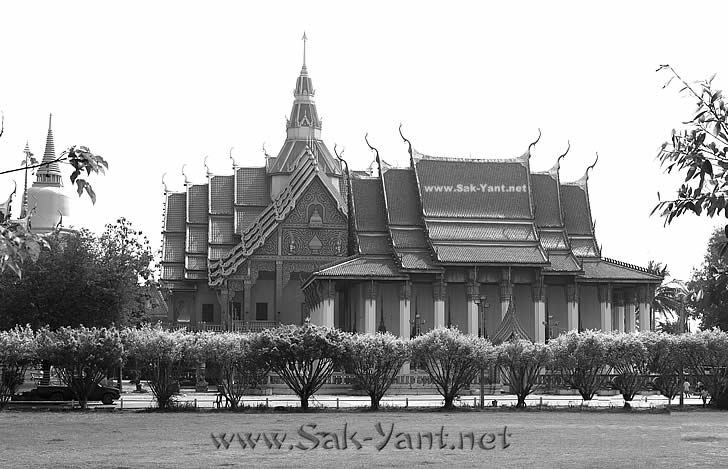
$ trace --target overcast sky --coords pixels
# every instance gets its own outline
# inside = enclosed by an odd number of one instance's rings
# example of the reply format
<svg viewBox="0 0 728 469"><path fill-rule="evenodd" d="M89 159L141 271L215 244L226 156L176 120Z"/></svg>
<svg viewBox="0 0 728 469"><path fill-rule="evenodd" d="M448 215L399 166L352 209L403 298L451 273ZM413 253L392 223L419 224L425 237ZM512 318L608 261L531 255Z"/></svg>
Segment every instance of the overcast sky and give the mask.
<svg viewBox="0 0 728 469"><path fill-rule="evenodd" d="M579 178L598 152L601 159L588 180L597 235L605 256L645 266L650 258L667 263L675 277L687 279L693 267L700 264L711 229L722 221L686 216L664 229L662 218L649 216L660 190L663 197L674 193L681 179L663 175L655 156L661 143L693 113L694 101L680 95L676 86L661 89L669 75L654 72L660 64L670 63L688 80L706 79L717 71L716 86L728 88L728 64L724 57L725 32L722 23L728 8L719 2L399 2L272 2L4 2L0 7L0 108L5 114L5 134L0 140L0 167L11 168L21 162L26 139L37 156L42 156L50 112L58 151L74 144L86 145L109 160L108 175L92 179L99 199L94 207L86 199L76 203L73 223L97 230L124 215L146 234L156 250L161 242L163 172L171 190L183 189L182 164L194 182L205 182L204 156L214 174L232 174L229 150L240 165L263 165L263 145L275 155L285 139L285 117L291 110L294 84L302 64L302 33L308 33L307 65L314 84L325 144L346 147L345 155L354 169L368 166L373 156L364 143L364 133L388 163L407 165L409 156L396 130L400 122L418 152L454 157L502 158L520 156L541 130L544 135L532 154L532 170L548 170L571 141L571 150L562 163L562 182ZM0 178L1 200L12 187L12 177ZM22 173L13 176L22 185Z"/></svg>

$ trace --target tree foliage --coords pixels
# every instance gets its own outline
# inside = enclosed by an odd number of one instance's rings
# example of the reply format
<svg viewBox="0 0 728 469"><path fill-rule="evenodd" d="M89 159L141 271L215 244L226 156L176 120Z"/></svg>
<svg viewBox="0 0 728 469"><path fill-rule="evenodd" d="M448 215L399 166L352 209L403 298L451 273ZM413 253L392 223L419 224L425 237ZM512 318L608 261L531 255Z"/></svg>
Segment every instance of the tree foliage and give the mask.
<svg viewBox="0 0 728 469"><path fill-rule="evenodd" d="M658 157L666 172L676 171L685 173L684 181L678 190L676 198L669 200L660 200L652 212L659 211L666 224L687 212L691 212L697 215L705 214L710 217L723 213L728 218L726 191L728 184L728 110L721 90L714 89L712 83L714 77L689 85L670 65L663 65L657 71L667 71L671 75L666 87L675 79L682 84L681 92L686 93L696 101L696 109L692 117L685 123L687 127L681 131L673 130L670 140L662 144Z"/></svg>
<svg viewBox="0 0 728 469"><path fill-rule="evenodd" d="M139 232L133 230L129 222L122 218L115 225L108 225L105 233L98 237L85 230L75 233L55 233L44 238L44 245L36 262L25 266L25 273L22 278L10 272L0 273L0 328L9 328L19 324L29 324L36 328L48 325L52 328L84 324L88 326L134 325L146 319L147 309L146 300L153 285L150 266L153 256L148 243Z"/></svg>
<svg viewBox="0 0 728 469"><path fill-rule="evenodd" d="M380 401L386 392L394 382L401 368L410 356L409 340L394 336L390 333L379 334L353 334L346 336L345 344L345 360L346 368L354 375L355 383L369 395L371 411L379 409Z"/></svg>
<svg viewBox="0 0 728 469"><path fill-rule="evenodd" d="M159 408L164 409L168 408L179 391L178 380L183 368L190 366L196 366L204 357L196 342L196 335L188 333L182 330L169 331L157 326L152 326L147 324L137 329L125 329L123 335L125 358L134 363L142 370L142 376L146 378Z"/></svg>
<svg viewBox="0 0 728 469"><path fill-rule="evenodd" d="M412 357L419 363L423 364L430 378L444 399L444 408L453 408L453 402L457 395L472 382L479 371L481 366L485 367L492 359L492 348L489 341L485 339L460 333L457 329L439 328L431 331L412 340Z"/></svg>
<svg viewBox="0 0 728 469"><path fill-rule="evenodd" d="M690 306L701 317L701 329L705 330L717 327L728 332L728 273L728 256L722 251L722 247L726 242L726 236L722 229L716 229L710 238L703 262L699 269L694 270L692 278L688 285L691 290L702 292L702 296L694 299Z"/></svg>
<svg viewBox="0 0 728 469"><path fill-rule="evenodd" d="M591 400L597 391L603 388L610 368L608 359L609 347L605 334L596 331L588 330L579 333L573 332L563 334L549 342L554 358L554 368L561 376L565 383L578 390L580 394L585 401Z"/></svg>
<svg viewBox="0 0 728 469"><path fill-rule="evenodd" d="M264 356L269 367L276 372L291 390L299 397L302 409L308 409L308 400L323 386L333 373L335 366L341 362L344 352L345 333L337 329L314 325L307 321L303 326L288 325L273 329L265 330L255 337L253 346L257 353Z"/></svg>
<svg viewBox="0 0 728 469"><path fill-rule="evenodd" d="M630 403L636 394L646 389L650 380L649 369L651 358L642 335L631 333L621 333L608 336L608 362L616 376L613 383L623 396L625 408L630 408Z"/></svg>
<svg viewBox="0 0 728 469"><path fill-rule="evenodd" d="M697 376L704 384L708 390L713 400L723 397L728 393L728 333L715 329L680 336L680 345L685 364L693 375Z"/></svg>
<svg viewBox="0 0 728 469"><path fill-rule="evenodd" d="M205 361L209 364L216 365L220 370L220 391L225 397L233 409L238 408L241 399L245 393L251 389L256 388L265 381L269 368L257 349L253 347L256 334L248 333L208 333L198 335L198 344Z"/></svg>
<svg viewBox="0 0 728 469"><path fill-rule="evenodd" d="M543 369L549 366L554 358L549 346L545 344L534 344L529 341L520 339L515 341L504 342L495 347L494 352L495 361L503 376L505 382L517 397L517 407L526 407L525 398L533 392L538 377Z"/></svg>
<svg viewBox="0 0 728 469"><path fill-rule="evenodd" d="M684 366L684 359L679 337L669 333L641 332L641 339L647 351L648 367L649 372L653 375L652 381L654 388L658 390L669 402L680 392L682 385L680 377L680 371Z"/></svg>
<svg viewBox="0 0 728 469"><path fill-rule="evenodd" d="M122 362L122 343L119 331L114 328L89 328L81 326L76 328L64 327L52 330L46 328L39 331L38 340L38 358L55 366L62 381L71 388L75 396L79 401L82 408L86 407L88 396L96 385L100 383L107 375L109 369L118 368Z"/></svg>
<svg viewBox="0 0 728 469"><path fill-rule="evenodd" d="M37 361L37 343L34 331L27 325L23 327L18 326L8 331L0 331L0 409L2 409L24 381L25 373L28 367Z"/></svg>

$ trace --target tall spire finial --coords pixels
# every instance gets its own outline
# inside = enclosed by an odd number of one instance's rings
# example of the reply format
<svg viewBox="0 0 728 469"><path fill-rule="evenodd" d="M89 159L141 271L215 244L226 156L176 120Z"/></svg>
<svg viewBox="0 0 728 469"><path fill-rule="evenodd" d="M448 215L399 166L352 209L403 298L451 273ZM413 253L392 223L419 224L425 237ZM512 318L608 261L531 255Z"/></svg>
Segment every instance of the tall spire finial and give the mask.
<svg viewBox="0 0 728 469"><path fill-rule="evenodd" d="M304 30L304 32L302 37L303 43L303 65L305 68L306 64L306 42L308 39L306 34Z"/></svg>
<svg viewBox="0 0 728 469"><path fill-rule="evenodd" d="M49 130L51 130L52 126L52 113L50 113L49 116Z"/></svg>

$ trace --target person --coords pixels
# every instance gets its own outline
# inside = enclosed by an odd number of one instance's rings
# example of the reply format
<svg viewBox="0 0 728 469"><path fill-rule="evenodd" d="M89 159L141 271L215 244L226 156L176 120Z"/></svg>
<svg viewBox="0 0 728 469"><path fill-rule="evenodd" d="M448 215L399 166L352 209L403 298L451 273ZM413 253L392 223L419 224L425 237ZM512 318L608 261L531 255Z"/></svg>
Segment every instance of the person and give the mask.
<svg viewBox="0 0 728 469"><path fill-rule="evenodd" d="M690 391L690 384L688 380L687 380L683 383L683 387L684 397L689 397L691 396Z"/></svg>
<svg viewBox="0 0 728 469"><path fill-rule="evenodd" d="M707 402L708 392L706 388L704 387L703 386L700 392L700 396L702 400L703 404L703 407L706 407Z"/></svg>

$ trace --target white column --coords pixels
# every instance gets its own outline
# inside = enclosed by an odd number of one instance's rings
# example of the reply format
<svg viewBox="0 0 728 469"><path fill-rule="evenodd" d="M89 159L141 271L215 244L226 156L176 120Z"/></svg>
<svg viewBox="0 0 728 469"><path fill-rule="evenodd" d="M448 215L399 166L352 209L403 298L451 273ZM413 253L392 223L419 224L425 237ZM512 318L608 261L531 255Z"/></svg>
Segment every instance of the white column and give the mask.
<svg viewBox="0 0 728 469"><path fill-rule="evenodd" d="M479 284L476 276L476 272L472 271L470 274L470 278L466 287L467 301L466 312L467 310L467 334L478 336L479 308L477 301L479 301Z"/></svg>
<svg viewBox="0 0 728 469"><path fill-rule="evenodd" d="M367 293L365 302L364 321L364 332L368 334L372 334L376 333L376 286L373 282L369 282L367 286Z"/></svg>
<svg viewBox="0 0 728 469"><path fill-rule="evenodd" d="M643 287L640 289L639 308L639 326L634 326L638 330L650 330L652 320L651 319L651 301L647 287Z"/></svg>
<svg viewBox="0 0 728 469"><path fill-rule="evenodd" d="M608 332L612 330L611 299L611 284L606 284L604 285L599 285L598 288L600 307L600 327L601 331Z"/></svg>
<svg viewBox="0 0 728 469"><path fill-rule="evenodd" d="M324 293L323 301L321 305L320 319L323 326L334 327L334 306L336 294L335 289L335 284L331 280L324 288L325 292Z"/></svg>
<svg viewBox="0 0 728 469"><path fill-rule="evenodd" d="M442 280L440 280L433 283L434 316L434 321L433 328L445 327L445 304L446 286Z"/></svg>
<svg viewBox="0 0 728 469"><path fill-rule="evenodd" d="M546 334L545 329L545 324L546 320L545 313L545 289L542 284L538 284L532 286L534 313L534 343L545 343Z"/></svg>
<svg viewBox="0 0 728 469"><path fill-rule="evenodd" d="M411 299L411 285L409 281L405 281L400 287L399 292L399 336L403 338L408 339L411 333L410 326L410 321L411 315L410 311ZM402 367L399 374L410 374L410 365L407 361Z"/></svg>
<svg viewBox="0 0 728 469"><path fill-rule="evenodd" d="M617 330L620 332L625 332L625 308L623 294L619 291L615 291L613 294L613 302L614 304L617 323Z"/></svg>
<svg viewBox="0 0 728 469"><path fill-rule="evenodd" d="M569 331L579 331L579 312L578 289L577 284L570 284L566 286L567 292L567 326Z"/></svg>

